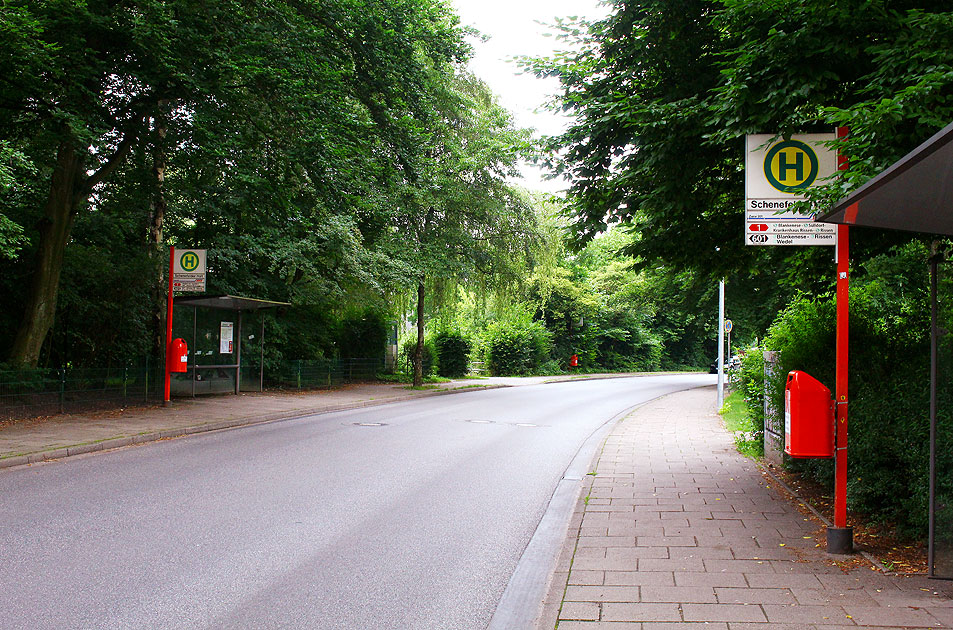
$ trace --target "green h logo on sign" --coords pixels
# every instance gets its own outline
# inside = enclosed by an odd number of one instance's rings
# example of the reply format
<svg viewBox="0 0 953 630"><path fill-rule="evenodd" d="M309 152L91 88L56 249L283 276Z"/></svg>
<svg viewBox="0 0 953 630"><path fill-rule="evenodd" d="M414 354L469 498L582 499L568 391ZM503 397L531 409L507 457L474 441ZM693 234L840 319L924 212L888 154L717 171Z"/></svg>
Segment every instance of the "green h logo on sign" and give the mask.
<svg viewBox="0 0 953 630"><path fill-rule="evenodd" d="M187 272L191 272L196 270L200 263L200 259L196 253L189 251L183 254L180 259L180 265L183 270Z"/></svg>
<svg viewBox="0 0 953 630"><path fill-rule="evenodd" d="M783 192L793 193L807 188L814 182L818 174L819 162L816 152L808 145L795 139L776 143L767 153L764 160L764 173L769 184L776 189Z"/></svg>

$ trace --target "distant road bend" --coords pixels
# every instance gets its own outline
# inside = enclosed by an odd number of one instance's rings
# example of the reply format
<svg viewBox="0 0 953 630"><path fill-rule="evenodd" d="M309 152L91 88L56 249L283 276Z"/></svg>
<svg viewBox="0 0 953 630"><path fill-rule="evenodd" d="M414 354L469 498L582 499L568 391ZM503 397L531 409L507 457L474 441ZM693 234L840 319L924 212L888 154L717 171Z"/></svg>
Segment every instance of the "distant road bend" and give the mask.
<svg viewBox="0 0 953 630"><path fill-rule="evenodd" d="M0 625L4 628L176 629L213 628L284 628L376 630L472 630L486 627L568 464L589 436L610 419L640 403L674 391L714 383L709 375L677 375L567 382L465 393L241 428L0 472Z"/></svg>

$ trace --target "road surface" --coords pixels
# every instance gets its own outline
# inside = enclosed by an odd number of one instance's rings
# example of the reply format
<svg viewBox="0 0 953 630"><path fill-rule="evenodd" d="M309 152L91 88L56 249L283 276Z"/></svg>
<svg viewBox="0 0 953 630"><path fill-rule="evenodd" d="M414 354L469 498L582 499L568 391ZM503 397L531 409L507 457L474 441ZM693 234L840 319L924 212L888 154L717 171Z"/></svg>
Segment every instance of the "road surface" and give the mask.
<svg viewBox="0 0 953 630"><path fill-rule="evenodd" d="M639 403L673 391L713 383L708 375L681 375L568 382L464 393L353 411L326 414L167 441L0 472L0 625L4 628L287 628L377 630L473 630L486 626L565 469L587 438L608 420Z"/></svg>

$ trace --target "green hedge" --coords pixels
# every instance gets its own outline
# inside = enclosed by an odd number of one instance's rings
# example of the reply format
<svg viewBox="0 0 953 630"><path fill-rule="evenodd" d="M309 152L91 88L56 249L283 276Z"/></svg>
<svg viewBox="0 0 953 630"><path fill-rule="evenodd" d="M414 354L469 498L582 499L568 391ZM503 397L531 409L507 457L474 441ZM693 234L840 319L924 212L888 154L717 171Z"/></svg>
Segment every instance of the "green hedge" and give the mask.
<svg viewBox="0 0 953 630"><path fill-rule="evenodd" d="M551 334L540 321L527 322L519 321L497 321L490 325L485 332L484 345L488 367L492 375L526 375L537 371L549 358L551 343Z"/></svg>
<svg viewBox="0 0 953 630"><path fill-rule="evenodd" d="M929 307L925 255L915 244L895 253L887 259L868 262L867 273L850 290L849 429L848 507L879 520L896 523L900 532L922 536L927 526L929 418ZM805 370L835 392L835 301L832 295L815 299L799 298L780 314L766 335L765 348L779 352L779 369L769 391L778 409L783 409L784 381L789 370ZM746 359L742 372L742 387L749 405L760 414L758 362L754 356ZM793 460L790 465L833 489L833 462L829 460ZM941 418L944 435L953 435L953 420L947 415Z"/></svg>
<svg viewBox="0 0 953 630"><path fill-rule="evenodd" d="M461 332L445 330L438 333L434 340L437 358L439 376L450 378L458 378L466 375L469 370L469 358L472 344Z"/></svg>

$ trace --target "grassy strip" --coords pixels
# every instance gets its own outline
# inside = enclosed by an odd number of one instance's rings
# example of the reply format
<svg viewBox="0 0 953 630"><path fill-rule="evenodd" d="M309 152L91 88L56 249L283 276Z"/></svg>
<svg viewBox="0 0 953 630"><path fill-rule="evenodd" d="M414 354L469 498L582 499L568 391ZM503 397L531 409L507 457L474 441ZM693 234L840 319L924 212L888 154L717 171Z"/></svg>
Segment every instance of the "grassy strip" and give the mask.
<svg viewBox="0 0 953 630"><path fill-rule="evenodd" d="M723 407L719 411L725 423L727 430L733 433L737 450L746 457L757 459L763 457L763 437L757 433L749 415L747 406L741 392L737 390L726 396Z"/></svg>

